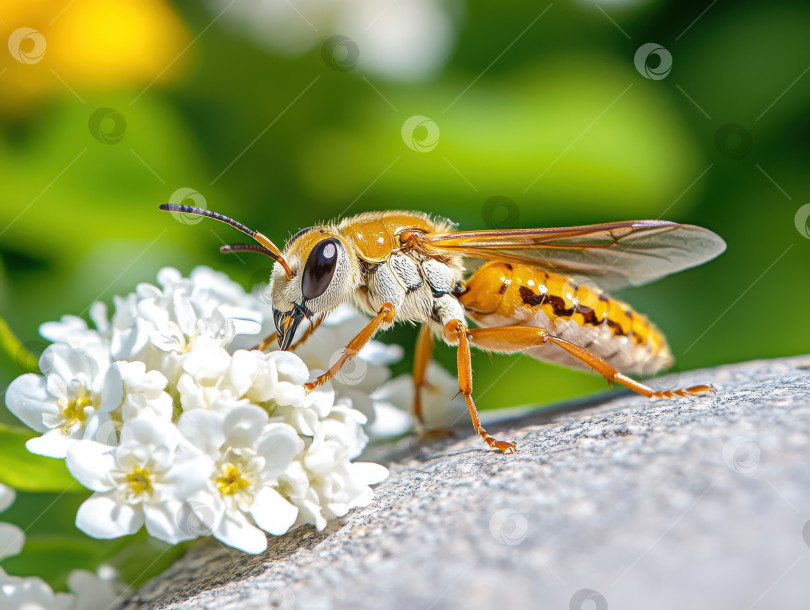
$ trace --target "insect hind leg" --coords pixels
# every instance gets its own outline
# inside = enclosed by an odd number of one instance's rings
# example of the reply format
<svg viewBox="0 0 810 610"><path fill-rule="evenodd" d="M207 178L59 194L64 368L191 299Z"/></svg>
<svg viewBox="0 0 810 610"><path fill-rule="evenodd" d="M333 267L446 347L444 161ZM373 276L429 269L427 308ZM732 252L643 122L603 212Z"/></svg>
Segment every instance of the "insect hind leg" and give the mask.
<svg viewBox="0 0 810 610"><path fill-rule="evenodd" d="M550 343L563 349L601 375L607 380L610 386L615 382L649 398L671 398L710 393L714 391L710 385L699 385L671 390L657 391L629 377L592 352L565 339L552 335L545 329L527 326L505 326L497 327L467 329L472 344L484 350L509 353L519 352Z"/></svg>
<svg viewBox="0 0 810 610"><path fill-rule="evenodd" d="M655 390L623 374L604 360L586 349L558 337L549 336L549 341L559 346L600 374L606 379L611 387L614 381L638 393L651 398L664 398L671 399L677 397L687 397L693 395L699 395L714 392L714 387L704 384L670 390Z"/></svg>

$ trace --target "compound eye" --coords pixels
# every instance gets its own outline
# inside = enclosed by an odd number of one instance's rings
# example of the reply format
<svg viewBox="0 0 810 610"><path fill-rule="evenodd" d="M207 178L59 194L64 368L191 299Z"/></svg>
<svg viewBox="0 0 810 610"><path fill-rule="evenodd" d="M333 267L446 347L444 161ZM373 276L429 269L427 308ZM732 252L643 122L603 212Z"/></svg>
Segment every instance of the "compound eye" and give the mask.
<svg viewBox="0 0 810 610"><path fill-rule="evenodd" d="M305 299L313 299L323 294L328 286L334 274L338 258L338 252L339 240L332 238L327 238L317 244L310 254L304 269L302 280L302 292Z"/></svg>

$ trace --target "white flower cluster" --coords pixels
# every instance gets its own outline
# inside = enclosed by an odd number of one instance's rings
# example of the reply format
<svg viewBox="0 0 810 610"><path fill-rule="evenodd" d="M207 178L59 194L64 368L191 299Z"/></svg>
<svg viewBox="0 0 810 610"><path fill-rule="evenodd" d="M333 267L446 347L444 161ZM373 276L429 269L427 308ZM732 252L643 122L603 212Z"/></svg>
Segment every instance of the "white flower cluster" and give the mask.
<svg viewBox="0 0 810 610"><path fill-rule="evenodd" d="M83 570L73 570L68 577L68 586L73 593L55 593L44 581L37 577L24 577L10 576L0 567L0 610L17 610L21 608L44 610L102 610L110 607L124 591L124 587L117 578L117 573L109 567L101 567L96 574ZM22 531L12 524L0 523L0 559L20 554L25 542L25 537ZM13 502L15 498L14 490L0 483L0 512L6 510Z"/></svg>
<svg viewBox="0 0 810 610"><path fill-rule="evenodd" d="M371 486L388 476L383 466L355 461L369 441L362 427L380 411L389 422L374 422L382 435L402 434L411 428L410 416L390 417L405 378L389 381L388 364L401 358L401 348L372 341L332 383L307 393L303 385L333 362L366 321L349 307L338 309L295 353L247 349L272 332L272 308L220 273L198 266L187 279L170 267L158 272L158 285L139 284L133 294L115 298L112 318L101 302L89 309L95 329L74 315L41 325L41 335L54 342L40 356L41 375L29 374L17 378L7 390L7 408L40 435L26 443L32 453L65 459L72 476L95 493L79 507L77 526L92 537L113 538L131 534L145 526L151 536L173 543L209 534L245 552L258 553L267 547L266 533L278 535L307 522L322 530L328 521L372 500ZM441 404L443 413L457 387L445 371L430 369L444 381L431 387L447 390L433 402L428 394L426 411Z"/></svg>

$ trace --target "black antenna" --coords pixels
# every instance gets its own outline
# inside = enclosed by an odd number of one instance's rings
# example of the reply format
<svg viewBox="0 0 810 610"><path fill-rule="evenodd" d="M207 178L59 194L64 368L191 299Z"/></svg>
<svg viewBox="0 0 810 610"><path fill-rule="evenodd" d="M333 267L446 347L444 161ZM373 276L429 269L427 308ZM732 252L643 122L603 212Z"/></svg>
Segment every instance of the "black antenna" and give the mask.
<svg viewBox="0 0 810 610"><path fill-rule="evenodd" d="M232 244L220 246L220 252L225 253L233 253L247 251L263 254L271 258L275 258L273 254L266 248L258 244L237 243L239 244Z"/></svg>
<svg viewBox="0 0 810 610"><path fill-rule="evenodd" d="M261 233L253 230L238 222L224 215L202 208L180 204L161 204L158 209L174 213L180 213L210 218L224 223L234 228L256 240L263 248L262 253L264 253L281 265L289 279L293 278L295 274L291 269L283 257L281 252L278 248L271 240ZM232 252L238 250L248 250L247 244L238 244L240 247L234 250L223 250L227 252ZM257 252L261 250L256 249Z"/></svg>

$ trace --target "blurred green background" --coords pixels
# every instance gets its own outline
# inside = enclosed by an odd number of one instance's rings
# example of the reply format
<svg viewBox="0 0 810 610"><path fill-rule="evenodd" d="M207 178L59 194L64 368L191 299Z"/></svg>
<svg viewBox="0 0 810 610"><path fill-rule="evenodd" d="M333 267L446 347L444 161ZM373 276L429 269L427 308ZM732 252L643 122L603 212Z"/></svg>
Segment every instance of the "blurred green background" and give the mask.
<svg viewBox="0 0 810 610"><path fill-rule="evenodd" d="M90 302L129 291L168 264L186 272L201 263L223 270L247 287L269 275L268 261L258 256L220 256L218 246L243 239L229 228L208 221L188 227L156 209L182 187L198 190L208 206L260 230L278 242L318 221L367 210L414 209L448 217L465 229L567 225L636 218L663 218L709 226L728 242L728 251L710 264L620 295L655 321L669 338L680 369L807 352L810 333L808 266L810 243L797 229L807 225L799 210L810 198L806 179L810 146L809 4L797 1L683 4L678 2L514 2L507 7L487 2L418 0L318 2L226 0L199 4L159 0L3 2L0 33L11 39L21 26L35 29L48 44L40 56L36 36L25 35L0 58L0 313L31 351L42 351L38 325L67 313L86 316ZM518 357L475 355L477 398L483 409L549 403L606 389L601 378ZM396 372L408 370L415 330L403 326L382 337L408 347L406 359ZM640 61L654 78L645 78L633 62L639 48L652 41L665 50ZM21 372L14 357L0 356L0 388ZM403 136L403 123L416 114L433 122ZM511 200L492 216L485 205L493 196ZM436 357L452 370L454 353L441 347Z"/></svg>

